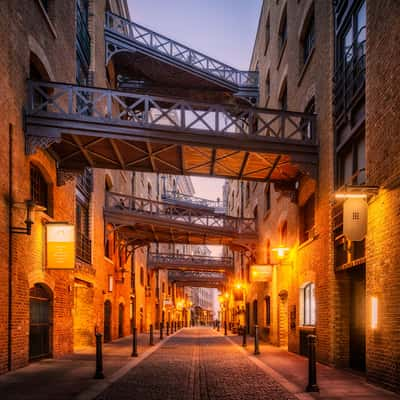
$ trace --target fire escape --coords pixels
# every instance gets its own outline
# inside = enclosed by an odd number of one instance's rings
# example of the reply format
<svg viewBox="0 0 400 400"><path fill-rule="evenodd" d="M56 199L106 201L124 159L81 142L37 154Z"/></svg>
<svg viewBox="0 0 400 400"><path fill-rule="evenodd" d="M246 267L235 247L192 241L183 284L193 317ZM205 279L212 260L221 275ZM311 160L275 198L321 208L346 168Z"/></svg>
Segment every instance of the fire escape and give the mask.
<svg viewBox="0 0 400 400"><path fill-rule="evenodd" d="M314 115L283 110L276 110L252 107L258 96L258 73L254 71L240 71L144 27L107 12L105 26L105 43L106 63L114 89L90 87L65 83L30 81L28 85L28 101L26 106L25 127L26 152L31 155L38 148L45 148L58 162L58 185L81 173L86 167L129 170L179 175L198 175L265 182L274 182L284 187L294 186L303 173L315 177L318 160L318 150ZM245 247L257 241L257 229L255 219L235 218L227 215L224 206L197 198L165 192L161 202L115 193L108 193L104 210L105 220L116 227L125 243L141 245L153 242L166 243L216 244ZM175 260L176 269L180 270L178 278L190 283L188 266L192 265L192 278L201 272L225 274L231 267L228 260L215 264L201 261ZM149 262L170 269L166 260L159 257ZM217 278L208 280L214 286L221 283Z"/></svg>

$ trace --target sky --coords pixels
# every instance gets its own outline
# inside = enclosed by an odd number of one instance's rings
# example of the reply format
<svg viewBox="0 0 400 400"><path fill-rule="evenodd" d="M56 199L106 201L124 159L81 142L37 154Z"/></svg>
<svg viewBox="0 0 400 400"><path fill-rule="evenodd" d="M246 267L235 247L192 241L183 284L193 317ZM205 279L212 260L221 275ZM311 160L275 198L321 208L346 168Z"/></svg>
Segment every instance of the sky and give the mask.
<svg viewBox="0 0 400 400"><path fill-rule="evenodd" d="M256 33L262 0L128 0L131 17L133 21L206 54L233 67L244 70L248 70ZM214 200L218 198L222 199L222 193L223 179L200 178L194 177L192 179L197 196Z"/></svg>

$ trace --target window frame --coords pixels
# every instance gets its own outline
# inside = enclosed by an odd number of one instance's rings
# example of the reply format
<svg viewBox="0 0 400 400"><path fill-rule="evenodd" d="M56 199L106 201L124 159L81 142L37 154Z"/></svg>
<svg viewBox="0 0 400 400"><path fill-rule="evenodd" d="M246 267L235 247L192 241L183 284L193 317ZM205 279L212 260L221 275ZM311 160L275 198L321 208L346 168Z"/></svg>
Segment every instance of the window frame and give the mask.
<svg viewBox="0 0 400 400"><path fill-rule="evenodd" d="M315 285L313 282L309 282L303 287L302 292L302 297L303 302L302 307L303 307L302 312L302 326L306 326L310 327L315 326L316 322L316 306L315 289Z"/></svg>

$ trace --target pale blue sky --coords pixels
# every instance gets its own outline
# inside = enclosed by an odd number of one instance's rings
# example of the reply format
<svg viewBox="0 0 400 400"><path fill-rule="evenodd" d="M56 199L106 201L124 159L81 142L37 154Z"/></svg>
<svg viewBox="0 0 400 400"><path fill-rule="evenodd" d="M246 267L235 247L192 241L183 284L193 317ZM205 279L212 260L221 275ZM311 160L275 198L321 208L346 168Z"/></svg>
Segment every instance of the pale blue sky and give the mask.
<svg viewBox="0 0 400 400"><path fill-rule="evenodd" d="M128 0L132 20L151 29L232 66L239 69L248 70L261 7L262 0ZM197 196L212 199L222 198L222 187L224 180L218 179L193 177L192 179Z"/></svg>

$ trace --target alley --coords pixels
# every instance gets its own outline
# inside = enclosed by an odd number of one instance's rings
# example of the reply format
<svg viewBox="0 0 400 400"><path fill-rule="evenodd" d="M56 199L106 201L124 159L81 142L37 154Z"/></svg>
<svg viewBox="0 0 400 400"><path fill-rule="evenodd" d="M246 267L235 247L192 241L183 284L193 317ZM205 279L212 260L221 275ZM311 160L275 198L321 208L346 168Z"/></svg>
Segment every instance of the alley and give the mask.
<svg viewBox="0 0 400 400"><path fill-rule="evenodd" d="M127 399L155 400L212 399L271 399L296 399L292 395L254 364L241 352L240 347L234 345L229 340L209 328L190 328L181 331L118 381L114 382L105 392L98 396L96 400Z"/></svg>

